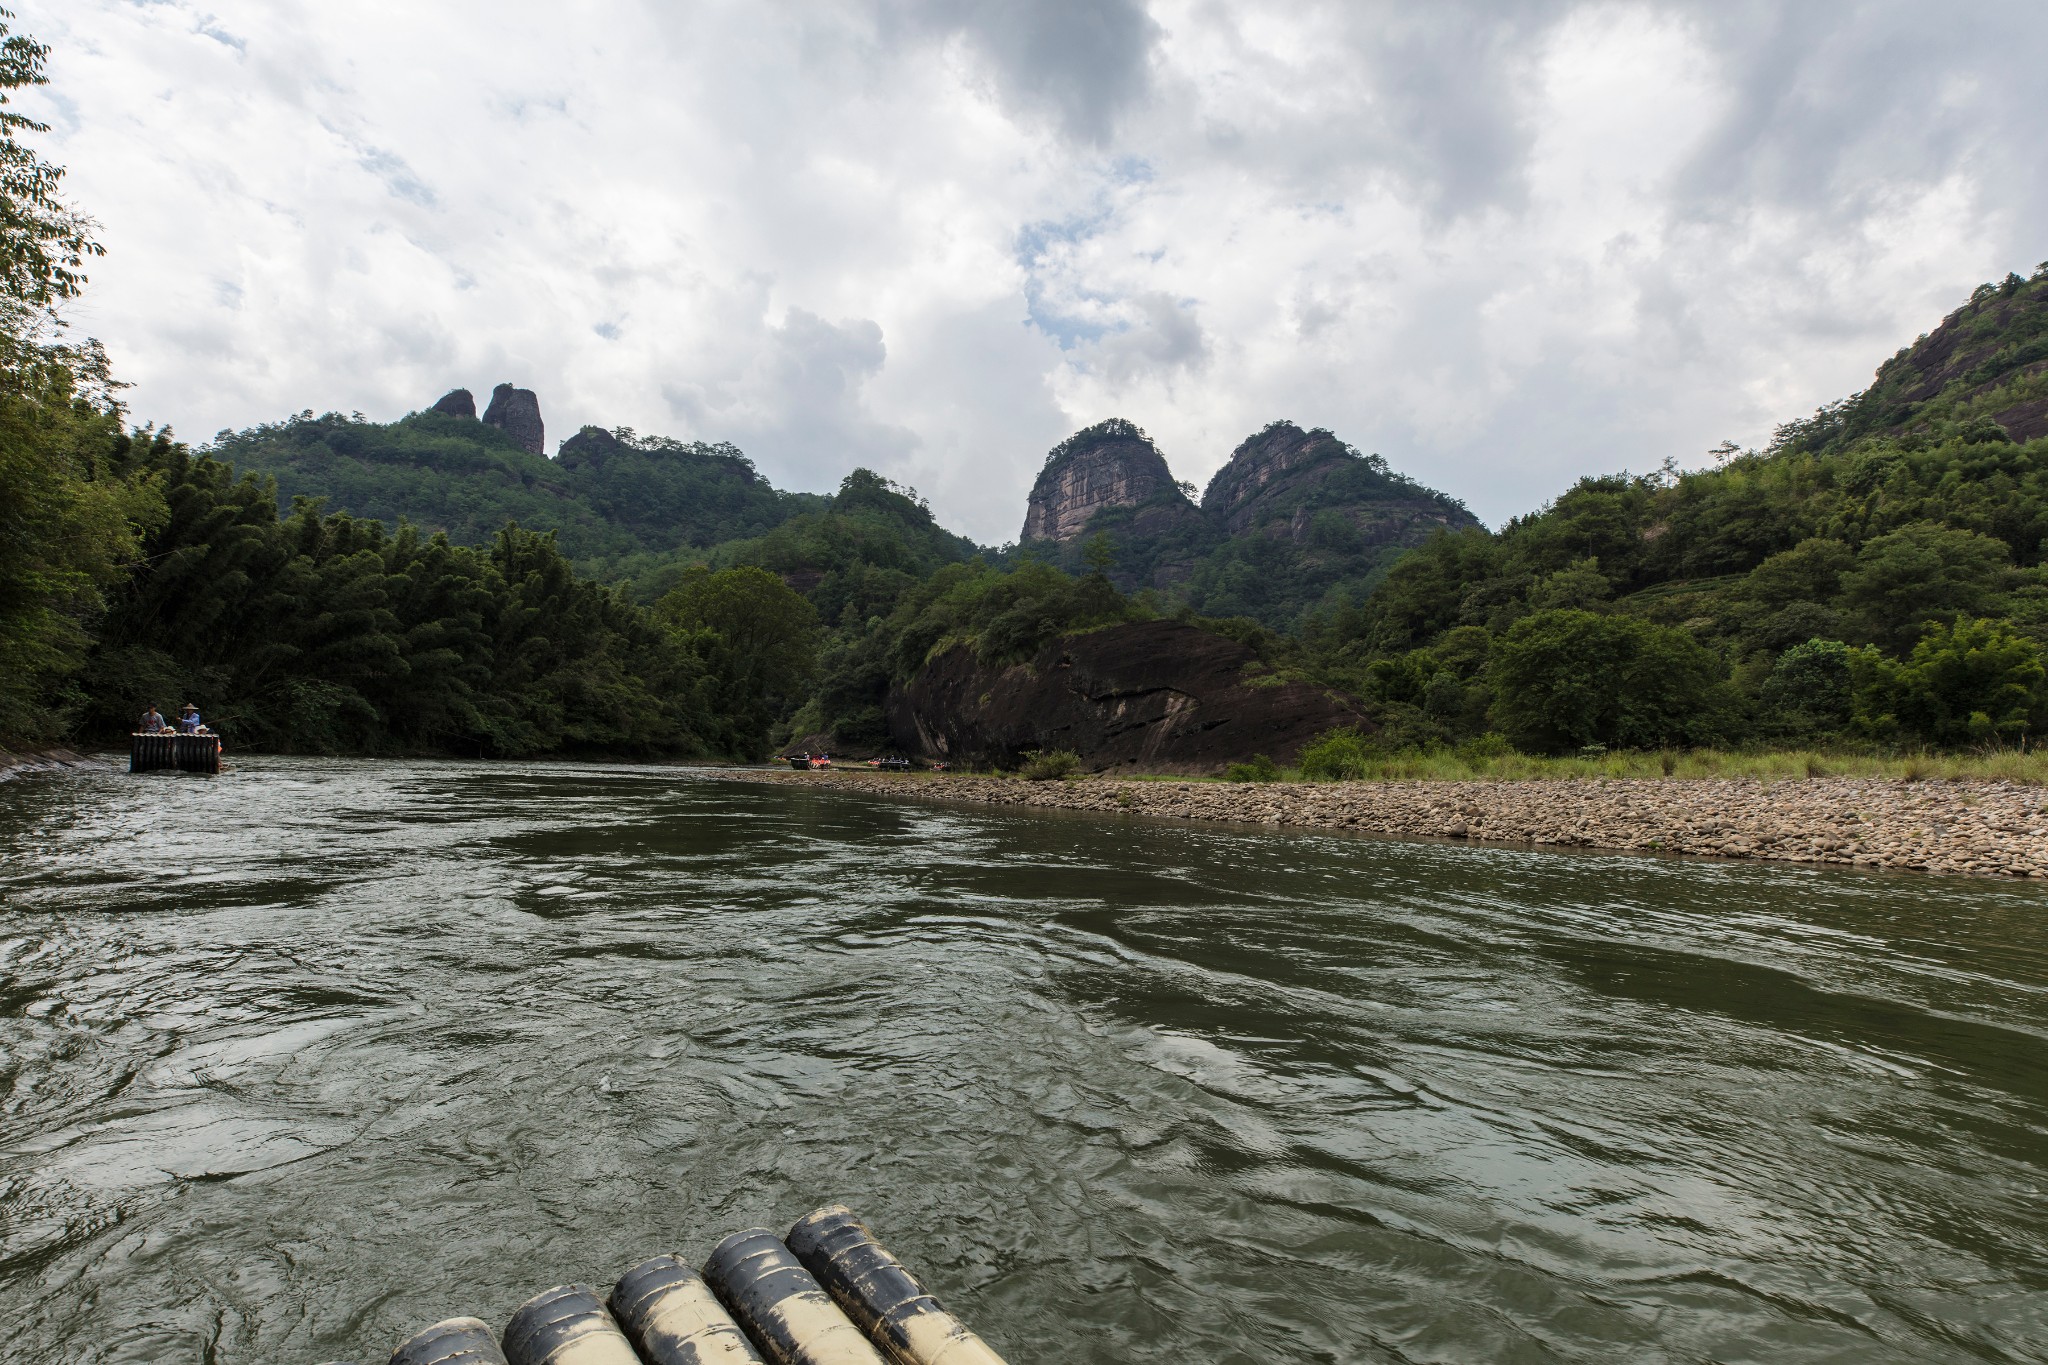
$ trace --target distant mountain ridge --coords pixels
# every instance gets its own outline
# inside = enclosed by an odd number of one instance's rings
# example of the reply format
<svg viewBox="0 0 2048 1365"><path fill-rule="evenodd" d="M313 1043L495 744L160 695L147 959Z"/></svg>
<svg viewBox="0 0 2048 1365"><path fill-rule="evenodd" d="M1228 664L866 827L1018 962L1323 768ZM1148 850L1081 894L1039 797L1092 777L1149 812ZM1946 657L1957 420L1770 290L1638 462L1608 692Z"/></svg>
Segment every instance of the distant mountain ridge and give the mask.
<svg viewBox="0 0 2048 1365"><path fill-rule="evenodd" d="M465 544L483 544L508 521L556 533L564 553L583 561L614 564L634 556L667 554L762 535L794 516L823 509L826 497L775 490L738 448L586 427L562 443L555 460L541 453L545 432L534 392L501 383L482 419L468 390L456 389L431 407L385 424L331 412L317 417L309 410L279 422L219 434L205 452L244 471L275 478L282 502L301 496L325 501L330 509L395 524L402 519Z"/></svg>
<svg viewBox="0 0 2048 1365"><path fill-rule="evenodd" d="M281 502L304 496L351 515L447 533L456 543L483 544L508 521L556 533L563 552L601 575L666 582L677 556L758 557L805 591L845 564L846 552L810 531L754 545L793 519L830 513L842 498L775 490L737 447L585 426L547 456L539 399L532 390L499 383L481 417L471 391L457 387L428 407L389 423L309 410L279 422L219 434L206 453L276 481ZM1049 454L1030 496L1019 552L1082 574L1090 570L1086 541L1104 533L1112 552L1111 579L1127 591L1148 588L1207 615L1247 616L1284 629L1320 603L1368 592L1391 557L1440 528L1458 530L1479 524L1460 503L1393 472L1378 455L1363 456L1328 432L1277 422L1242 442L1197 504L1141 427L1113 418L1075 433ZM862 530L862 559L896 571L977 553L971 541L892 515L917 548L887 549Z"/></svg>

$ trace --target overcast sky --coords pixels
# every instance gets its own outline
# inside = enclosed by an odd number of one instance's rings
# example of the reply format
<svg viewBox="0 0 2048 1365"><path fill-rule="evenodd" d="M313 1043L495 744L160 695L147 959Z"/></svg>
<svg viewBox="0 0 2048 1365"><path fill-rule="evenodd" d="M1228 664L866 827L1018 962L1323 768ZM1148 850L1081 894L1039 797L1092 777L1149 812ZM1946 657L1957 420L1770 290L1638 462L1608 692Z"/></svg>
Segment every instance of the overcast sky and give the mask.
<svg viewBox="0 0 2048 1365"><path fill-rule="evenodd" d="M109 248L73 323L109 345L136 414L196 439L311 407L392 419L457 386L535 388L554 444L585 423L740 444L779 486L825 490L858 463L919 486L946 523L987 543L1014 540L1043 453L1074 428L1116 414L1148 429L1179 476L1203 484L1241 438L1277 417L1321 427L1464 500L1490 524L1537 507L1582 473L1697 463L1721 439L1760 444L1776 423L1862 387L1879 362L1989 280L2047 257L2048 10L2035 3L1576 3L1548 0L1232 4L1197 0L750 0L434 0L12 0L20 28L52 44L51 85L20 103L55 126L42 141Z"/></svg>

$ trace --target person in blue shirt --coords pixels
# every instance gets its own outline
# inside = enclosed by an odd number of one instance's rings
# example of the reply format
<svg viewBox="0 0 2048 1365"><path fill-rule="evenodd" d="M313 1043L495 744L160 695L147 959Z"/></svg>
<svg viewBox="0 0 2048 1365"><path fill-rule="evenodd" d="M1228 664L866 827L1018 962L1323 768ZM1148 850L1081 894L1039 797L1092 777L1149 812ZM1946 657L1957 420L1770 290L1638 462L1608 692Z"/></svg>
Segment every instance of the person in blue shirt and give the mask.
<svg viewBox="0 0 2048 1365"><path fill-rule="evenodd" d="M187 703L181 715L180 728L184 733L197 733L204 728L199 711L192 704Z"/></svg>

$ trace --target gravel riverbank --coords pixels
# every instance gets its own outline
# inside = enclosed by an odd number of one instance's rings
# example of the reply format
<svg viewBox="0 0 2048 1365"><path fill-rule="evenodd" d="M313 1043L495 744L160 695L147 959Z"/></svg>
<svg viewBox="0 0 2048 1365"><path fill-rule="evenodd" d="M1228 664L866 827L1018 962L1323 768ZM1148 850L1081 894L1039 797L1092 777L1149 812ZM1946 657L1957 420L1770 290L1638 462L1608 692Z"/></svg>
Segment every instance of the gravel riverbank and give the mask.
<svg viewBox="0 0 2048 1365"><path fill-rule="evenodd" d="M1467 839L1489 842L1651 851L1999 876L2048 877L2048 787L1989 781L1917 782L1868 778L1521 781L1232 784L1096 779L1054 783L952 775L734 770L724 775L736 780L786 782L895 797Z"/></svg>

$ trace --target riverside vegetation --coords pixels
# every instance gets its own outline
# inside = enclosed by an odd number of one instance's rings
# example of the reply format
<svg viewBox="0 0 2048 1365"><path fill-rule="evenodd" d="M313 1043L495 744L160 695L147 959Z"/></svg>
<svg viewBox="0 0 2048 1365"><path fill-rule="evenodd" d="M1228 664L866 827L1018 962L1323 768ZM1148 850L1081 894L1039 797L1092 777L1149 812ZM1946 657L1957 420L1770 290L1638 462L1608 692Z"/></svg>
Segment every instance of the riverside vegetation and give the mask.
<svg viewBox="0 0 2048 1365"><path fill-rule="evenodd" d="M61 314L97 253L90 222L60 197L61 174L24 141L39 127L0 105L0 523L0 744L112 738L144 700L198 702L237 747L348 753L627 754L759 758L784 741L862 752L891 746L887 702L940 653L965 643L989 666L1018 666L1063 635L1172 616L1244 643L1253 684L1302 682L1358 697L1376 724L1333 733L1277 764L1314 778L1512 776L1571 771L1683 772L1716 749L1820 755L1758 763L1977 762L2034 782L2031 748L2048 714L2048 269L1991 284L1885 365L1868 391L1783 427L1763 450L1720 449L1714 468L1592 476L1497 532L1330 434L1277 423L1247 440L1197 505L1138 428L1119 419L1082 432L1051 453L1045 484L1109 443L1151 472L1145 486L1045 538L989 549L944 530L914 492L857 469L830 496L776 491L736 448L585 428L549 460L496 427L434 408L388 424L311 411L189 448L161 429L131 426L103 350L65 340ZM0 94L43 81L41 46L6 36ZM1241 461L1287 473L1263 503Z"/></svg>

